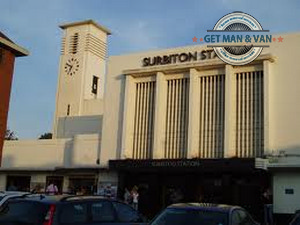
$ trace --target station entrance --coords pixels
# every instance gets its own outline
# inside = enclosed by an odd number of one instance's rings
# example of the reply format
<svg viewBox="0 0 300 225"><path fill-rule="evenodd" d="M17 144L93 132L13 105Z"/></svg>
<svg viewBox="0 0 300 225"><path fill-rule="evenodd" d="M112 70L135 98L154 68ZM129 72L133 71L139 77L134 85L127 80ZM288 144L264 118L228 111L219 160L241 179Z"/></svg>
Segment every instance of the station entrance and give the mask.
<svg viewBox="0 0 300 225"><path fill-rule="evenodd" d="M111 169L117 169L119 174L118 193L118 197L122 199L126 188L130 191L134 186L138 187L139 197L139 211L149 218L151 218L168 205L180 202L196 202L237 205L241 206L248 210L259 222L262 218L263 208L262 193L270 186L270 177L266 170L255 169L254 163L254 159L219 159L215 160L207 159L199 160L195 163L196 160L189 160L185 159L183 164L179 160L118 160L109 162ZM162 162L169 162L165 164Z"/></svg>

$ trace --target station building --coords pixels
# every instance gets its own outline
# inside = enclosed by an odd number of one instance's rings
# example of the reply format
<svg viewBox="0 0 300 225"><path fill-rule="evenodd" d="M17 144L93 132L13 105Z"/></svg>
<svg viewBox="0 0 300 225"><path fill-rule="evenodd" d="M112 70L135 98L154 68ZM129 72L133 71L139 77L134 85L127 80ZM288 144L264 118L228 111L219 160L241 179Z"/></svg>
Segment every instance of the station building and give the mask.
<svg viewBox="0 0 300 225"><path fill-rule="evenodd" d="M267 169L269 157L283 150L300 150L300 106L299 102L300 62L300 33L284 34L282 43L270 43L270 48L265 48L260 56L250 64L242 66L227 65L216 56L211 48L204 45L196 45L113 56L107 56L107 38L112 32L91 20L61 25L63 32L53 130L54 137L50 140L28 141L7 141L4 146L0 182L0 189L6 189L10 182L22 182L31 190L37 183L44 188L52 179L59 183L61 191L66 191L71 187L82 185L100 187L106 184L117 186L118 197L122 198L125 188L131 188L136 185L140 191L141 211L150 215L155 213L174 200L174 195L182 201L207 201L242 205L253 212L258 211L254 206L261 202L261 192L273 187L270 173Z"/></svg>

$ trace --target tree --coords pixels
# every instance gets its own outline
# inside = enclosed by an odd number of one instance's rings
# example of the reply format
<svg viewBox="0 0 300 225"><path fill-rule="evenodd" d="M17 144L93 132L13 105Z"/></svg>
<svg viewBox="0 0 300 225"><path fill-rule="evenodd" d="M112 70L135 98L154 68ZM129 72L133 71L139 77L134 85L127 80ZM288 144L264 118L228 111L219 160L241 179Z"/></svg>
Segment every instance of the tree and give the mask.
<svg viewBox="0 0 300 225"><path fill-rule="evenodd" d="M7 128L5 135L5 140L18 140L17 135L16 137L15 132L8 129Z"/></svg>
<svg viewBox="0 0 300 225"><path fill-rule="evenodd" d="M48 132L49 133L45 133L41 135L38 139L52 139L52 133Z"/></svg>

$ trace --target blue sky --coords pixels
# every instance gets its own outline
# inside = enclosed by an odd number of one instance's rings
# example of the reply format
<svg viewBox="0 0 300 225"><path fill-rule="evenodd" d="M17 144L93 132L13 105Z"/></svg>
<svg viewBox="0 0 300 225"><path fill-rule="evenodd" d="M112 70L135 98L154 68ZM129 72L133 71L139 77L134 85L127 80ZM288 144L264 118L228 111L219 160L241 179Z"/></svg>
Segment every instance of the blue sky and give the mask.
<svg viewBox="0 0 300 225"><path fill-rule="evenodd" d="M207 29L212 29L217 20L224 15L233 11L242 11L252 15L260 22L264 29L268 29L275 33L300 31L300 0L294 0L285 1L279 0L268 1L262 0L241 1L237 0L209 0L205 1L197 0L172 0L167 1L159 0L134 0L130 1L120 0L80 0L0 0L0 30L10 37L13 41L29 50L30 56L16 59L15 70L11 98L8 125L11 130L15 131L19 139L36 139L40 134L51 131L55 105L55 98L58 70L58 65L60 49L60 43L62 32L57 26L63 23L89 19L93 19L112 30L112 34L109 39L109 55L121 54L152 49L175 47L193 44L191 37L203 35Z"/></svg>

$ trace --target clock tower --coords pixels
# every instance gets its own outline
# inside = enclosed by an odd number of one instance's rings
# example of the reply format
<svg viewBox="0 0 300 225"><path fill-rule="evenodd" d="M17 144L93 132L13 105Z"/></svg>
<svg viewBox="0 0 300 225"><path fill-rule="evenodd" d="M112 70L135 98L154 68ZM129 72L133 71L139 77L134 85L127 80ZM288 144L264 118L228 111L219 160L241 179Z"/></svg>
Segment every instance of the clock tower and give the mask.
<svg viewBox="0 0 300 225"><path fill-rule="evenodd" d="M60 61L58 82L56 98L56 105L53 132L55 138L56 136L59 122L61 118L68 117L100 115L103 113L103 102L105 75L105 71L107 54L107 37L111 34L108 29L98 24L92 20L87 20L85 21L75 22L61 25L60 28L64 31L62 40Z"/></svg>

